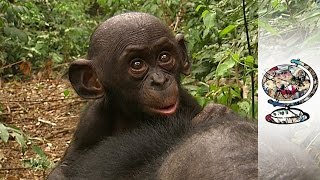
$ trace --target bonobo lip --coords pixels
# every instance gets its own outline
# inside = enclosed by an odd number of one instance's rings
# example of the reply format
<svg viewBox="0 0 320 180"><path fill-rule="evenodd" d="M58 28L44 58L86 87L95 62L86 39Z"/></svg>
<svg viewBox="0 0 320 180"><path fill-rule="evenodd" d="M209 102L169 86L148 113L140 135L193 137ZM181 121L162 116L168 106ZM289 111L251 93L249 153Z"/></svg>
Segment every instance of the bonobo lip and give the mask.
<svg viewBox="0 0 320 180"><path fill-rule="evenodd" d="M168 106L163 107L159 108L156 108L150 107L151 110L157 113L168 116L174 114L176 112L178 105L178 101L176 102L175 103Z"/></svg>

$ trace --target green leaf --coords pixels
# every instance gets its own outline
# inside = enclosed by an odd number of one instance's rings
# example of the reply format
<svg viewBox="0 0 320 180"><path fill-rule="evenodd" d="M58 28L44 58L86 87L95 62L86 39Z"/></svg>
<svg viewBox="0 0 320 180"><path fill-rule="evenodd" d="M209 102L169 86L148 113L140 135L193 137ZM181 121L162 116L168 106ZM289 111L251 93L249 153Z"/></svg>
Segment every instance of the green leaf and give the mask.
<svg viewBox="0 0 320 180"><path fill-rule="evenodd" d="M209 91L217 91L218 89L218 87L214 84L210 84L209 87Z"/></svg>
<svg viewBox="0 0 320 180"><path fill-rule="evenodd" d="M97 0L97 3L101 6L105 6L107 2L106 0Z"/></svg>
<svg viewBox="0 0 320 180"><path fill-rule="evenodd" d="M225 105L227 105L228 101L228 97L222 93L218 95L217 99L217 103Z"/></svg>
<svg viewBox="0 0 320 180"><path fill-rule="evenodd" d="M108 0L107 6L109 7L113 4L113 0Z"/></svg>
<svg viewBox="0 0 320 180"><path fill-rule="evenodd" d="M66 97L70 95L70 91L67 89L63 91L64 97Z"/></svg>
<svg viewBox="0 0 320 180"><path fill-rule="evenodd" d="M51 53L49 54L52 58L53 62L57 63L61 63L63 60L63 59L59 54L55 53Z"/></svg>
<svg viewBox="0 0 320 180"><path fill-rule="evenodd" d="M273 0L271 3L272 7L274 8L278 6L279 2L279 0Z"/></svg>
<svg viewBox="0 0 320 180"><path fill-rule="evenodd" d="M197 67L193 70L192 71L193 74L198 74L208 72L210 70L209 67L205 66L199 66Z"/></svg>
<svg viewBox="0 0 320 180"><path fill-rule="evenodd" d="M229 25L221 31L219 33L219 37L223 37L227 34L234 30L236 27L236 25Z"/></svg>
<svg viewBox="0 0 320 180"><path fill-rule="evenodd" d="M42 147L36 146L32 146L33 151L42 158L46 157L46 156L44 152L41 148Z"/></svg>
<svg viewBox="0 0 320 180"><path fill-rule="evenodd" d="M230 58L228 59L222 63L218 65L218 66L216 70L217 76L222 76L232 68L236 64L235 61Z"/></svg>
<svg viewBox="0 0 320 180"><path fill-rule="evenodd" d="M203 11L201 17L204 18L209 12L210 11L207 10Z"/></svg>
<svg viewBox="0 0 320 180"><path fill-rule="evenodd" d="M198 86L192 85L184 85L184 89L185 88L190 91L196 91L198 88Z"/></svg>
<svg viewBox="0 0 320 180"><path fill-rule="evenodd" d="M249 114L250 110L251 106L250 108L250 103L246 101L241 101L243 102L236 103L240 106L238 107L247 114Z"/></svg>
<svg viewBox="0 0 320 180"><path fill-rule="evenodd" d="M215 19L215 13L214 13L209 12L205 14L203 18L204 25L208 28L210 28L214 26L215 24L214 25Z"/></svg>
<svg viewBox="0 0 320 180"><path fill-rule="evenodd" d="M26 142L24 136L16 132L13 132L13 135L18 143L19 143L22 148L26 147Z"/></svg>
<svg viewBox="0 0 320 180"><path fill-rule="evenodd" d="M15 5L17 6L13 6L13 10L18 13L27 13L28 11L28 9L22 6Z"/></svg>
<svg viewBox="0 0 320 180"><path fill-rule="evenodd" d="M233 54L232 53L232 57L235 61L239 61L240 59L240 55L237 53Z"/></svg>
<svg viewBox="0 0 320 180"><path fill-rule="evenodd" d="M231 107L232 110L236 112L240 111L239 110L239 106L236 104L232 104Z"/></svg>
<svg viewBox="0 0 320 180"><path fill-rule="evenodd" d="M195 10L197 13L202 7L206 7L205 6L201 4L197 6Z"/></svg>
<svg viewBox="0 0 320 180"><path fill-rule="evenodd" d="M231 88L230 90L232 97L233 98L237 98L235 97L240 98L241 98L241 94L240 89L239 87L234 87L236 88Z"/></svg>
<svg viewBox="0 0 320 180"><path fill-rule="evenodd" d="M29 48L28 47L24 47L22 48L37 54L40 55L41 53L41 52L37 50L37 49L33 47Z"/></svg>
<svg viewBox="0 0 320 180"><path fill-rule="evenodd" d="M0 137L6 144L9 138L9 133L7 128L4 124L0 123Z"/></svg>
<svg viewBox="0 0 320 180"><path fill-rule="evenodd" d="M196 96L196 99L200 106L204 106L205 105L207 101L206 98L198 96L197 98Z"/></svg>
<svg viewBox="0 0 320 180"><path fill-rule="evenodd" d="M21 40L21 41L26 42L28 41L28 37L26 33L25 32L14 27L4 27L4 31L5 35L12 37L10 38L14 38L16 37Z"/></svg>
<svg viewBox="0 0 320 180"><path fill-rule="evenodd" d="M213 79L216 73L215 71L211 71L210 73L206 75L204 80L206 81L210 81L208 80Z"/></svg>
<svg viewBox="0 0 320 180"><path fill-rule="evenodd" d="M249 67L253 67L254 62L254 58L253 57L249 55L250 56L247 56L245 60L244 60L246 65L251 66Z"/></svg>
<svg viewBox="0 0 320 180"><path fill-rule="evenodd" d="M203 39L209 34L210 30L211 29L207 28L203 31L203 36L202 37Z"/></svg>
<svg viewBox="0 0 320 180"><path fill-rule="evenodd" d="M7 129L10 131L11 131L15 132L20 133L21 131L19 128L14 125L7 125Z"/></svg>

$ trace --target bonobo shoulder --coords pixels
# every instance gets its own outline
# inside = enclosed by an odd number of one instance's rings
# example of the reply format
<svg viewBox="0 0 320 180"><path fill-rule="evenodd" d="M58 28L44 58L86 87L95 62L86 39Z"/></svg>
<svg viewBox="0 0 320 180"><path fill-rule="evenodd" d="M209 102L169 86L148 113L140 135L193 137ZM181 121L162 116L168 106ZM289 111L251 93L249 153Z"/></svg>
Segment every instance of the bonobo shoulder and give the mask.
<svg viewBox="0 0 320 180"><path fill-rule="evenodd" d="M170 152L161 165L158 171L158 175L159 179L238 179L257 179L258 175L258 148L257 125L246 120L242 119L225 106L216 104L210 104L194 118L193 125L194 126L189 135L183 142L176 146L172 152Z"/></svg>
<svg viewBox="0 0 320 180"><path fill-rule="evenodd" d="M192 120L192 129L191 134L205 134L210 136L216 133L221 134L225 136L224 138L238 138L242 135L246 135L247 134L257 138L258 129L257 124L244 117L240 116L227 107L223 105L217 104L209 104L196 116ZM234 135L236 137L230 137Z"/></svg>
<svg viewBox="0 0 320 180"><path fill-rule="evenodd" d="M221 124L225 123L229 121L248 121L250 120L240 116L231 110L231 109L224 105L212 103L211 103L204 107L204 108L197 116L193 118L192 123L194 127L200 126L203 124L212 123L217 124Z"/></svg>

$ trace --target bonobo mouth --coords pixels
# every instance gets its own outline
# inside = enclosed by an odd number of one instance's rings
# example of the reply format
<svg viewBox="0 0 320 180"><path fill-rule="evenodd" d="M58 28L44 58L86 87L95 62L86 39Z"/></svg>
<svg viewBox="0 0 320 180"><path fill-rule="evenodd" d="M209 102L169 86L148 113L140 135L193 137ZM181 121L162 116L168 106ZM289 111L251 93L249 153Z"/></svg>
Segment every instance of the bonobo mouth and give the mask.
<svg viewBox="0 0 320 180"><path fill-rule="evenodd" d="M176 112L178 105L178 101L176 101L176 102L167 106L165 106L158 108L150 107L150 110L156 113L158 113L162 115L168 116L174 114Z"/></svg>

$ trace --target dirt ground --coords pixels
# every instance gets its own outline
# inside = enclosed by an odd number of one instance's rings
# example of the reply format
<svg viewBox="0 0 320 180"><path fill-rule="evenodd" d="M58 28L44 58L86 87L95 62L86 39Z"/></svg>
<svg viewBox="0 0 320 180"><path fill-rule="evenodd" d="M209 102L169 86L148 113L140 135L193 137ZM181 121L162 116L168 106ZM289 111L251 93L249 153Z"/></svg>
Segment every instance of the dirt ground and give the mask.
<svg viewBox="0 0 320 180"><path fill-rule="evenodd" d="M80 114L84 107L86 102L78 97L72 89L70 84L66 80L60 79L55 80L34 80L26 82L20 82L14 81L0 84L0 122L6 125L15 125L28 136L27 147L26 151L23 155L21 147L11 135L7 143L0 140L0 179L16 180L17 179L45 179L51 169L44 170L27 167L22 161L37 157L31 147L34 145L40 146L51 162L55 162L59 161L69 144Z"/></svg>

